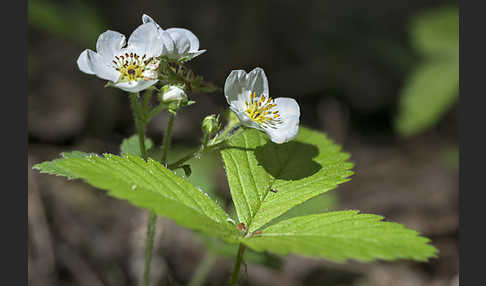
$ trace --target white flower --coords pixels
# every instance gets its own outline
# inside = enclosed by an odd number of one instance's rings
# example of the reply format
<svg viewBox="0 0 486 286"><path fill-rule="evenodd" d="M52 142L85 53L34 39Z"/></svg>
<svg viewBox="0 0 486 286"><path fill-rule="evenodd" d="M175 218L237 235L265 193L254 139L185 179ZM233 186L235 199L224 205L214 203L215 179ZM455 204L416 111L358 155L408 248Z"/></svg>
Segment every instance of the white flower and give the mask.
<svg viewBox="0 0 486 286"><path fill-rule="evenodd" d="M180 28L171 28L164 30L148 15L144 14L142 17L142 23L154 23L157 27L164 46L163 55L164 55L171 59L178 60L190 60L195 57L205 52L207 50L199 50L199 41L197 37L190 31L186 29Z"/></svg>
<svg viewBox="0 0 486 286"><path fill-rule="evenodd" d="M226 79L224 90L226 98L231 110L238 116L243 125L261 130L267 133L272 141L279 144L290 141L296 137L298 133L300 112L299 106L294 99L284 97L273 99L269 96L268 81L262 68L255 68L248 74L243 70L233 70Z"/></svg>
<svg viewBox="0 0 486 286"><path fill-rule="evenodd" d="M183 89L182 89L177 86L172 85L170 86L164 86L162 89L163 92L162 99L163 102L167 103L175 101L183 101L187 100L187 96Z"/></svg>
<svg viewBox="0 0 486 286"><path fill-rule="evenodd" d="M138 92L151 86L158 81L158 74L157 70L160 62L158 58L162 52L162 41L160 38L157 27L152 23L146 23L138 27L130 36L128 40L127 46L124 34L109 30L101 34L98 39L96 45L97 52L87 49L82 52L77 61L78 66L81 71L90 74L94 74L100 78L113 82L114 86L128 92Z"/></svg>

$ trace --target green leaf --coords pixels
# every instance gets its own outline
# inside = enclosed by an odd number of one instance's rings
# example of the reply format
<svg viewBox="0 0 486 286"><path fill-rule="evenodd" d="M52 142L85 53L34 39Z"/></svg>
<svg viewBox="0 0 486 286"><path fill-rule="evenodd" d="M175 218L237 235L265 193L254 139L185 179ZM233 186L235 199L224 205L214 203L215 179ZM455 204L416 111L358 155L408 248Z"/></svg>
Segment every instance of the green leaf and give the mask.
<svg viewBox="0 0 486 286"><path fill-rule="evenodd" d="M410 136L426 130L436 124L440 120L444 113L448 111L457 100L458 96L459 74L458 60L452 61L429 61L418 67L408 80L400 95L399 112L395 125L399 133L405 136Z"/></svg>
<svg viewBox="0 0 486 286"><path fill-rule="evenodd" d="M123 140L121 145L120 147L122 156L124 154L129 154L141 157L141 154L139 142L139 136L137 135L132 135L132 136ZM149 138L145 138L145 146L146 150L152 149L153 143Z"/></svg>
<svg viewBox="0 0 486 286"><path fill-rule="evenodd" d="M60 154L63 159L57 159L52 161L48 161L37 164L32 167L34 169L38 169L42 173L52 174L54 175L67 177L69 179L74 179L79 178L75 174L66 169L60 168L57 165L58 162L64 159L77 158L82 158L90 156L97 156L94 154L86 153L79 151L74 151L70 153L66 153L64 152Z"/></svg>
<svg viewBox="0 0 486 286"><path fill-rule="evenodd" d="M444 7L442 8L429 10L421 14L414 17L411 22L411 37L412 43L419 52L421 52L424 56L434 58L440 57L453 58L459 58L459 10L455 7Z"/></svg>
<svg viewBox="0 0 486 286"><path fill-rule="evenodd" d="M146 162L139 157L127 153L121 157L111 154L104 154L104 157L91 155L83 157L77 156L70 156L66 158L51 161L55 169L49 164L47 170L43 169L45 163L34 166L42 171L64 175L68 174L82 179L93 186L102 189L107 190L109 195L121 199L127 200L136 206L152 210L158 214L172 219L177 223L188 228L201 231L205 233L219 237L229 242L237 242L239 234L234 225L228 221L229 217L221 208L204 193L185 180L172 172L156 161L150 159Z"/></svg>
<svg viewBox="0 0 486 286"><path fill-rule="evenodd" d="M449 108L456 102L458 95L459 67L459 15L457 7L444 7L439 9L429 10L415 17L412 22L411 35L412 44L425 57L425 61L413 71L400 94L399 113L394 126L401 135L410 136L422 132L435 125Z"/></svg>
<svg viewBox="0 0 486 286"><path fill-rule="evenodd" d="M346 161L349 157L348 153L341 152L341 147L335 144L322 133L301 127L297 138L288 143L278 144L271 142L265 134L255 129L247 129L232 137L225 148L221 152L225 165L229 184L239 221L247 226L249 232L253 232L287 211L293 207L334 188L339 184L348 181L351 174L352 163Z"/></svg>
<svg viewBox="0 0 486 286"><path fill-rule="evenodd" d="M319 195L303 203L292 208L280 216L271 221L269 224L275 224L281 221L292 218L300 216L305 216L307 215L324 213L336 208L338 204L338 197L334 190L333 192L327 192Z"/></svg>
<svg viewBox="0 0 486 286"><path fill-rule="evenodd" d="M78 1L74 2L62 1L28 0L28 18L29 24L46 31L57 36L69 39L77 42L81 44L93 44L101 33L106 29L102 19L96 10L84 1Z"/></svg>
<svg viewBox="0 0 486 286"><path fill-rule="evenodd" d="M381 216L369 214L358 214L358 211L340 211L294 218L280 222L263 230L261 234L242 239L243 242L258 251L268 250L277 254L284 255L291 253L323 258L337 262L343 262L350 258L361 261L371 261L377 259L387 260L408 259L424 261L437 255L437 250L428 243L429 239L420 236L416 231L406 228L402 225L390 222L383 222Z"/></svg>

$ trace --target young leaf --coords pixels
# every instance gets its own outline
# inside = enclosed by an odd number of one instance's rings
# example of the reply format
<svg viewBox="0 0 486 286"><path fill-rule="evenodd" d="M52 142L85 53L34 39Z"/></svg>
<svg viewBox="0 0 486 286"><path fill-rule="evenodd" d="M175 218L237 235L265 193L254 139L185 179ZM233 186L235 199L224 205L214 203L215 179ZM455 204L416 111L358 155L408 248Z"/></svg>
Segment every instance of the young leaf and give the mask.
<svg viewBox="0 0 486 286"><path fill-rule="evenodd" d="M451 6L437 9L431 9L414 17L411 22L411 40L417 51L426 57L435 58L441 57L448 58L459 57L459 10L455 7Z"/></svg>
<svg viewBox="0 0 486 286"><path fill-rule="evenodd" d="M426 59L415 69L406 83L400 95L399 114L395 121L395 126L400 135L410 136L424 131L436 124L444 114L457 100L458 95L459 67L459 14L456 7L447 7L428 11L414 18L412 22L411 40L415 47Z"/></svg>
<svg viewBox="0 0 486 286"><path fill-rule="evenodd" d="M410 136L426 130L437 123L446 111L457 101L459 82L459 66L458 59L451 61L430 61L423 64L413 73L401 93L400 97L399 114L395 122L397 130L404 136Z"/></svg>
<svg viewBox="0 0 486 286"><path fill-rule="evenodd" d="M139 140L139 136L137 135L132 135L132 136L123 140L121 145L120 147L122 156L124 154L129 154L137 156L141 156ZM153 143L149 138L145 138L145 146L146 150L152 149Z"/></svg>
<svg viewBox="0 0 486 286"><path fill-rule="evenodd" d="M248 129L232 137L225 148L221 152L226 168L229 184L239 221L243 223L248 227L248 231L253 232L287 211L291 208L305 201L334 188L339 184L348 181L351 174L352 163L345 161L349 158L348 154L340 151L341 147L333 143L324 134L301 127L298 136L290 142L283 144L276 144L270 141L264 133L254 129Z"/></svg>
<svg viewBox="0 0 486 286"><path fill-rule="evenodd" d="M93 40L107 28L104 20L94 6L90 5L87 1L66 2L62 1L58 2L42 0L28 0L28 20L29 24L37 28L42 29L56 36L71 40L81 44L93 44ZM78 31L76 34L71 31Z"/></svg>
<svg viewBox="0 0 486 286"><path fill-rule="evenodd" d="M293 218L268 227L258 234L242 239L245 244L258 251L268 250L277 254L284 255L291 253L323 258L337 262L343 262L350 258L361 261L371 261L377 259L387 260L406 259L425 261L429 258L436 257L437 250L428 243L430 239L420 236L416 231L406 228L400 224L389 222L383 222L381 216L369 214L358 214L358 211L339 211Z"/></svg>
<svg viewBox="0 0 486 286"><path fill-rule="evenodd" d="M228 215L213 201L204 193L196 188L184 179L175 174L156 161L150 159L146 162L139 157L127 154L121 157L110 154L104 154L104 157L91 155L83 157L77 156L70 156L49 162L52 164L41 163L33 166L41 171L63 175L69 175L75 178L80 178L95 187L106 190L111 196L129 201L134 205L152 210L158 214L172 219L177 223L188 228L201 231L208 234L217 236L229 242L235 242L239 234L235 227L228 220Z"/></svg>

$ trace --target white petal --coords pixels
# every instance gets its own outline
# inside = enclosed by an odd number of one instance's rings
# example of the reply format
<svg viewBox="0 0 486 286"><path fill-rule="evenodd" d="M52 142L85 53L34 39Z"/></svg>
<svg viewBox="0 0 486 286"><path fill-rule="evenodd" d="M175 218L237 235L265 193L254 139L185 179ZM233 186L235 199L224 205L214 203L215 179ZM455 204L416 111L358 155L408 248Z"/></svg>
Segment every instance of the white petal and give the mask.
<svg viewBox="0 0 486 286"><path fill-rule="evenodd" d="M155 24L151 22L139 25L130 36L128 42L128 47L134 49L139 56L147 55L147 57L158 57L162 52L162 41L159 35L159 33Z"/></svg>
<svg viewBox="0 0 486 286"><path fill-rule="evenodd" d="M276 98L274 101L277 106L275 107L279 112L281 118L294 117L300 118L300 108L298 104L295 99L291 98L283 97L279 97L281 98Z"/></svg>
<svg viewBox="0 0 486 286"><path fill-rule="evenodd" d="M157 82L159 80L140 80L138 81L120 82L115 84L114 86L121 89L125 91L134 93L139 92L151 86Z"/></svg>
<svg viewBox="0 0 486 286"><path fill-rule="evenodd" d="M264 131L269 135L271 141L275 143L280 144L285 143L293 139L298 135L299 125L299 119L295 117L287 119L280 125L276 129L267 127Z"/></svg>
<svg viewBox="0 0 486 286"><path fill-rule="evenodd" d="M93 72L88 61L88 55L87 57L88 51L89 50L84 50L80 55L77 60L77 64L79 69L83 72L89 74L95 74L94 70Z"/></svg>
<svg viewBox="0 0 486 286"><path fill-rule="evenodd" d="M287 142L293 139L297 136L299 127L300 109L298 103L294 99L290 98L278 98L274 100L277 105L276 108L279 111L281 123L274 127L276 128L268 127L264 127L265 131L269 136L272 142L279 144Z"/></svg>
<svg viewBox="0 0 486 286"><path fill-rule="evenodd" d="M111 62L114 58L115 55L119 54L120 51L125 44L125 36L122 34L114 31L108 30L100 35L97 41L96 46L97 53L100 54L105 62Z"/></svg>
<svg viewBox="0 0 486 286"><path fill-rule="evenodd" d="M175 28L171 28L166 30L166 31L170 36L173 40L175 45L175 51L173 51L179 55L182 55L190 51L191 45L191 43L189 39L184 31L182 31L186 29Z"/></svg>
<svg viewBox="0 0 486 286"><path fill-rule="evenodd" d="M200 51L193 52L189 52L190 59L192 59L204 53L205 52L207 51L205 50L198 50Z"/></svg>
<svg viewBox="0 0 486 286"><path fill-rule="evenodd" d="M244 112L246 109L246 104L244 104L248 101L249 102L251 95L251 91L243 90L241 94L238 96L236 100L234 100L230 103L230 107L232 107L237 110Z"/></svg>
<svg viewBox="0 0 486 286"><path fill-rule="evenodd" d="M255 92L257 96L261 95L262 93L268 96L269 96L269 91L267 78L262 68L256 67L258 68L253 69L246 77L248 81L249 85L248 83L249 89L253 92Z"/></svg>
<svg viewBox="0 0 486 286"><path fill-rule="evenodd" d="M150 22L155 24L158 29L162 29L158 23L154 21L151 17L145 14L143 14L142 18L142 22L144 23L148 23Z"/></svg>
<svg viewBox="0 0 486 286"><path fill-rule="evenodd" d="M172 34L176 34L188 40L189 42L189 52L195 52L199 50L199 41L198 39L190 30L182 28L168 28L170 29L165 30L172 35Z"/></svg>
<svg viewBox="0 0 486 286"><path fill-rule="evenodd" d="M159 32L159 36L162 42L163 46L162 56L163 55L165 55L170 56L174 54L175 45L174 41L168 32L164 31L160 29Z"/></svg>
<svg viewBox="0 0 486 286"><path fill-rule="evenodd" d="M143 14L142 18L142 22L145 23L151 23L155 24L158 30L160 39L162 42L163 47L161 55L172 55L174 52L174 40L169 36L171 35L164 30L163 30L161 26L149 16L145 14Z"/></svg>
<svg viewBox="0 0 486 286"><path fill-rule="evenodd" d="M224 90L225 96L229 105L236 107L241 112L242 108L241 101L244 105L244 100L246 100L250 91L248 86L248 82L246 79L246 72L243 70L233 70L228 76L225 82Z"/></svg>
<svg viewBox="0 0 486 286"><path fill-rule="evenodd" d="M100 78L116 82L121 74L112 67L104 63L102 56L97 53L91 50L85 50L80 56L81 59L78 58L78 66L82 72L89 71L86 73L92 73L96 74ZM82 65L79 64L81 60Z"/></svg>

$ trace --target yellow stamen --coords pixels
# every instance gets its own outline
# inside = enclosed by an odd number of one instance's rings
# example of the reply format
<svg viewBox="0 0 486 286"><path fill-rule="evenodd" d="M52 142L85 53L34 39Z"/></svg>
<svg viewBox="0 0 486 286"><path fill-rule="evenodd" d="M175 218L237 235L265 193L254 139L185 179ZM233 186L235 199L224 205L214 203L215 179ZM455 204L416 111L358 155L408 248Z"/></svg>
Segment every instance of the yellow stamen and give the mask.
<svg viewBox="0 0 486 286"><path fill-rule="evenodd" d="M250 95L249 100L245 101L246 108L245 112L253 121L259 124L268 125L272 126L276 124L281 122L279 118L280 116L278 110L271 110L278 105L273 103L274 101L271 97L267 97L263 94L255 101L256 95L257 94L253 91Z"/></svg>
<svg viewBox="0 0 486 286"><path fill-rule="evenodd" d="M143 73L147 70L152 70L154 67L146 67L149 61L148 60L145 62L140 60L140 57L132 52L131 54L125 53L125 55L115 56L115 60L113 60L114 68L120 72L120 81L136 81L144 78ZM144 53L142 59L145 59L147 57Z"/></svg>

